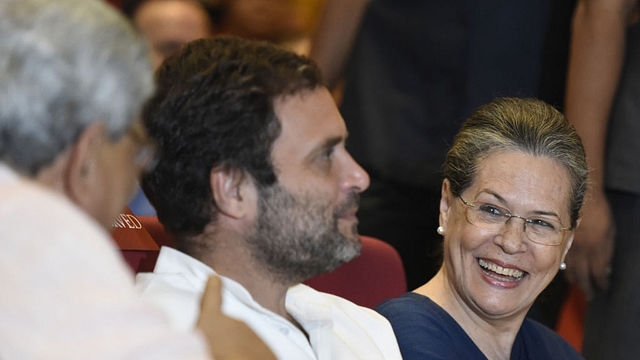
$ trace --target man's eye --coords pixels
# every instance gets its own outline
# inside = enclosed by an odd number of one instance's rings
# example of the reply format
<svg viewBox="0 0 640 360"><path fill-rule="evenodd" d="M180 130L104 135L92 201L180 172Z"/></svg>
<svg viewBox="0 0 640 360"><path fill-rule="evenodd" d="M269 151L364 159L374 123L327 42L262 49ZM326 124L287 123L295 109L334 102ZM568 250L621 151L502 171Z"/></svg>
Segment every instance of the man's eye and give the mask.
<svg viewBox="0 0 640 360"><path fill-rule="evenodd" d="M324 160L330 160L332 157L334 153L334 147L330 147L332 148L327 149L321 153L321 158Z"/></svg>

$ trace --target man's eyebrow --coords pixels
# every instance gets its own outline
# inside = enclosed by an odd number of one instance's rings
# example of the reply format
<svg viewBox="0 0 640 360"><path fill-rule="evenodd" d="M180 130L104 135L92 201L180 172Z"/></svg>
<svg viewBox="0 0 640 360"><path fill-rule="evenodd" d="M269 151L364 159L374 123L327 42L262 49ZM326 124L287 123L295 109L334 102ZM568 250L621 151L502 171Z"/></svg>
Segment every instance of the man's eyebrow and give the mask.
<svg viewBox="0 0 640 360"><path fill-rule="evenodd" d="M346 141L346 136L335 136L326 139L312 150L307 157L308 160L312 160L319 154L329 149L334 147L342 142Z"/></svg>
<svg viewBox="0 0 640 360"><path fill-rule="evenodd" d="M338 144L344 141L345 141L345 137L339 136L335 136L337 137L332 137L327 139L321 144L320 148L324 148L325 149L329 148L334 147Z"/></svg>

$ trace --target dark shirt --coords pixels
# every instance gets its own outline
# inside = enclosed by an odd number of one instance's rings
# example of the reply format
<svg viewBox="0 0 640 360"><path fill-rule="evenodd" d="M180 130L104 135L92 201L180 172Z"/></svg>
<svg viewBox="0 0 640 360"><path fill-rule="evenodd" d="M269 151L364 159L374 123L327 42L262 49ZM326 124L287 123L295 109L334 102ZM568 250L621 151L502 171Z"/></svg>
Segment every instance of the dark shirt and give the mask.
<svg viewBox="0 0 640 360"><path fill-rule="evenodd" d="M375 309L390 321L396 335L403 359L408 360L441 359L487 359L484 355L462 328L446 311L427 297L414 293L408 293L399 298L386 301ZM583 359L580 354L556 333L545 326L526 317L516 337L511 354L511 359Z"/></svg>
<svg viewBox="0 0 640 360"><path fill-rule="evenodd" d="M540 59L544 32L548 18L551 0L432 0L426 1L404 0L372 0L363 18L345 73L345 89L341 110L350 133L348 148L353 156L373 177L400 184L430 189L439 192L442 179L440 169L448 149L463 120L477 107L498 96L532 97L537 93Z"/></svg>

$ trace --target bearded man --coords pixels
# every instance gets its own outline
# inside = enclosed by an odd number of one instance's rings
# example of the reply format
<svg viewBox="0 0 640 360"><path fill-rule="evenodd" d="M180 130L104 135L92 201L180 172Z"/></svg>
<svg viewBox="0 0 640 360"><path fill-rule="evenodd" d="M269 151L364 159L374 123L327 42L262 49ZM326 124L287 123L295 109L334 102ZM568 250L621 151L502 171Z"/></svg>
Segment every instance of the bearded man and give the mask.
<svg viewBox="0 0 640 360"><path fill-rule="evenodd" d="M191 328L198 314L198 303L207 277L215 273L221 276L223 283L223 312L246 322L267 344L279 359L401 359L395 337L387 321L372 311L335 296L315 291L301 282L331 270L357 256L361 248L356 217L359 194L369 186L369 177L345 149L347 130L316 65L309 59L266 43L227 37L194 41L164 62L157 73L158 91L145 106L143 119L150 135L157 141L161 155L157 166L143 178L143 187L166 230L174 236L178 250L162 248L154 273L138 275L138 285L143 294L172 314L174 327Z"/></svg>

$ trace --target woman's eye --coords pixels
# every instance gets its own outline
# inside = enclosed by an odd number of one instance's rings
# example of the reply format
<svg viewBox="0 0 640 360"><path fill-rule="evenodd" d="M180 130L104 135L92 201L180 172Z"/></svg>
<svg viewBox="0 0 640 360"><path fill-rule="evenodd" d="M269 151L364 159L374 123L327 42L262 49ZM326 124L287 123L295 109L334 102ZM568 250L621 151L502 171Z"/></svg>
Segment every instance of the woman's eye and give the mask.
<svg viewBox="0 0 640 360"><path fill-rule="evenodd" d="M555 230L555 226L551 223L547 221L540 219L530 219L530 223L535 226L538 227L542 228L546 228Z"/></svg>
<svg viewBox="0 0 640 360"><path fill-rule="evenodd" d="M479 210L489 215L499 216L503 216L505 212L500 208L494 205L484 203L486 204L480 204L478 207Z"/></svg>

